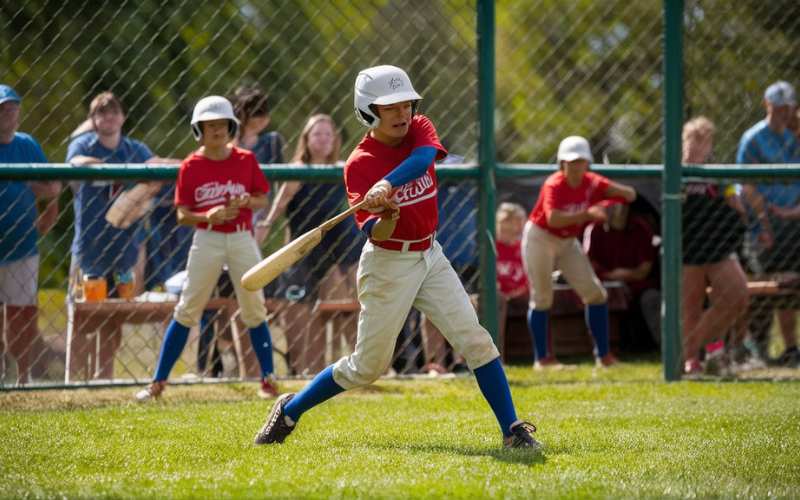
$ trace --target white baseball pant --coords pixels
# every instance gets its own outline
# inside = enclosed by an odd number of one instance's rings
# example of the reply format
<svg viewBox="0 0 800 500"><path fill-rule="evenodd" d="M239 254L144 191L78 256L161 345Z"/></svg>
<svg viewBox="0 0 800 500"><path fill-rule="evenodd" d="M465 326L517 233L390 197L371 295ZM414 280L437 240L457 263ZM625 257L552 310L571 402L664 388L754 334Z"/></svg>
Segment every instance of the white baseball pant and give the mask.
<svg viewBox="0 0 800 500"><path fill-rule="evenodd" d="M575 237L561 238L549 232L528 220L523 230L522 245L523 262L528 278L530 292L529 307L535 310L550 310L553 300L552 272L556 269L560 269L567 281L577 293L585 304L601 304L607 301L607 292L593 270L588 258Z"/></svg>
<svg viewBox="0 0 800 500"><path fill-rule="evenodd" d="M391 362L396 340L412 306L416 308L432 321L457 352L461 353L471 369L479 368L498 357L499 353L489 334L479 323L476 313L458 276L445 256L438 241L427 251L394 251L377 247L368 241L363 248L358 270L358 294L361 305L357 339L354 353L335 362L332 378L342 387L348 389L370 384L386 371Z"/></svg>
<svg viewBox="0 0 800 500"><path fill-rule="evenodd" d="M222 271L223 264L227 264L230 277L233 284L238 304L240 308L242 321L249 328L257 326L266 320L266 311L262 290L253 292L244 289L240 284L241 276L261 259L260 251L254 238L249 231L227 233L198 229L195 232L187 263L187 278L183 286L182 292L174 313L175 320L185 326L190 327L197 325Z"/></svg>

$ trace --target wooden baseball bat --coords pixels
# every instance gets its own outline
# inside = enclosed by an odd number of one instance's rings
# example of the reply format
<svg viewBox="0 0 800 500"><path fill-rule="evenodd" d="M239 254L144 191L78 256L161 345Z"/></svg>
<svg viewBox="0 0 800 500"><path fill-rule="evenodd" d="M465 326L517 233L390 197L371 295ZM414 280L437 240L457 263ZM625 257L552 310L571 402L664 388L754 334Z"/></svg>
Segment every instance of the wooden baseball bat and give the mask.
<svg viewBox="0 0 800 500"><path fill-rule="evenodd" d="M326 232L360 209L366 204L363 200L354 206L330 219L319 226L307 232L290 242L261 261L246 272L241 279L241 283L244 288L251 291L255 291L262 288L271 282L285 270L306 255L319 244Z"/></svg>

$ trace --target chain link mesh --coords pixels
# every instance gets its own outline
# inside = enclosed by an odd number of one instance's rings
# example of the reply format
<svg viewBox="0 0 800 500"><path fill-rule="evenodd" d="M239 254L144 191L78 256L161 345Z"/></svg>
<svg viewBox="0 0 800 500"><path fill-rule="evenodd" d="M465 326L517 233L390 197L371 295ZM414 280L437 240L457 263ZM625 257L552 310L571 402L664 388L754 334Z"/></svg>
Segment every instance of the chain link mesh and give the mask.
<svg viewBox="0 0 800 500"><path fill-rule="evenodd" d="M20 129L37 138L51 162L63 161L78 126L84 122L90 101L102 91L114 91L127 113L123 133L144 143L160 158L183 158L196 147L187 126L192 107L200 97L210 94L232 95L240 86L258 86L268 93L269 129L280 134L281 144L271 162L288 161L309 115L322 112L332 116L342 136L342 160L360 139L364 130L352 117L352 83L357 70L384 62L404 67L425 97L421 110L432 118L447 149L470 162L477 157L476 13L472 2L246 2L59 2L29 0L0 6L4 63L0 71L0 82L11 84L23 98ZM134 184L122 181L86 181L62 185L55 227L40 239L38 338L25 348L32 359L34 381L68 381L76 383L107 379L144 381L152 376L163 332L178 290L165 283L184 267L193 232L176 224L170 187L165 187L140 222L137 235L114 233L105 252L112 255L130 241L141 253L135 267L137 307L108 301L98 305L83 298L84 276L78 276L70 247L75 233L74 196L84 186L95 186L81 203L92 208L98 221L121 190ZM266 291L278 375L311 374L353 347L356 328L355 267L364 237L341 231L340 236L288 271ZM258 376L258 366L242 324L236 321L230 280L223 276L202 324L212 324L205 334L194 331L171 376ZM443 217L440 239L473 290L477 287L476 212L477 186L469 181L444 185L454 195L441 197L454 218ZM333 215L325 197L342 197L332 184L308 182L299 197L273 227L264 245L265 254ZM422 332L429 336L418 314L413 314L398 343L396 371L419 371L424 360ZM31 324L33 320L6 307L7 334L12 336L21 322ZM3 381L15 383L15 345L4 356ZM110 268L103 268L108 297L118 295L114 281L128 279Z"/></svg>
<svg viewBox="0 0 800 500"><path fill-rule="evenodd" d="M158 157L182 158L196 147L187 127L193 104L208 93L231 95L239 85L259 85L269 94L270 125L284 140L280 158L289 159L307 118L318 111L332 115L341 133L343 159L364 132L352 115L352 80L358 69L383 62L405 67L423 96L422 111L432 117L447 149L471 163L477 156L477 77L475 4L467 1L281 2L90 2L27 0L0 5L2 48L0 82L12 85L23 98L21 130L36 137L50 162L64 161L73 131L86 119L89 101L100 92L111 89L126 107L125 134L146 144ZM636 165L662 161L662 2L602 2L538 0L534 2L499 2L496 8L496 158L503 163L554 163L558 142L567 135L585 135L592 143L597 162ZM82 310L87 335L75 333L79 286L70 288L74 189L65 182L59 194L56 224L38 242L38 320L26 309L4 308L5 341L2 371L5 384L15 382L13 334L36 321L39 334L28 346L34 380L58 382L69 372L71 382L84 383L92 379L147 380L152 374L173 295L145 295L149 309L110 317ZM795 1L685 1L685 116L708 115L717 126L711 163L734 163L741 134L763 117L762 96L767 85L779 79L799 84L797 51L800 19ZM308 374L352 348L356 324L352 257L361 243L345 239L286 274L267 295L279 374ZM172 378L190 374L254 377L258 369L247 335L230 304L230 283L219 283L219 298L207 312L210 336L193 333ZM182 269L191 232L175 226L167 189L141 222L141 293L163 288L166 279ZM476 293L479 275L476 252L477 183L443 182L441 226L438 237L470 293ZM425 319L412 312L397 345L395 371L420 371L429 362L456 369L461 361L447 349ZM782 294L791 283L794 247L781 254L776 270L757 268L760 252L758 214L743 200L743 232L737 252L749 282L770 284ZM715 222L730 216L725 199L738 199L750 181L733 177L718 183L718 201L684 223L684 232L710 233L725 227ZM741 335L764 340L772 315L771 294L750 293L750 321L737 323ZM637 209L659 235L660 183L654 178L634 181L645 200ZM314 220L327 214L304 215L303 207L293 207L273 227L263 249L266 253L298 233L291 217ZM530 210L542 178L501 182L497 199L517 201ZM794 222L773 220L781 242L796 240ZM784 196L791 196L794 179L771 183ZM75 353L66 369L66 345L72 341ZM327 184L307 183L312 197ZM787 208L798 200L780 201Z"/></svg>

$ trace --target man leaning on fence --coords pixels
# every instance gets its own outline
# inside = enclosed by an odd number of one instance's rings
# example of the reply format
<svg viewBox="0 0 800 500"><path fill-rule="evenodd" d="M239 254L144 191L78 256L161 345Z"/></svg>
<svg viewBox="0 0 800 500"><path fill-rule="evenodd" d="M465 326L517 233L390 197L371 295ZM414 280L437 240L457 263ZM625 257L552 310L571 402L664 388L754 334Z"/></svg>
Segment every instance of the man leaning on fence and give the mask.
<svg viewBox="0 0 800 500"><path fill-rule="evenodd" d="M788 216L800 199L800 182L786 183L776 182L771 184L743 185L744 197L757 217L758 240L749 248L749 262L754 273L800 273L800 224ZM767 116L745 132L740 141L736 159L739 164L756 164L760 163L783 164L800 162L800 145L792 132L787 128L797 104L794 87L787 82L778 80L767 88L763 97ZM800 353L797 348L796 333L796 309L778 309L778 320L786 349L779 359L781 364L797 367L800 362ZM755 334L760 337L761 351L765 354L767 340L772 314L770 309L761 323L765 323Z"/></svg>
<svg viewBox="0 0 800 500"><path fill-rule="evenodd" d="M0 181L0 206L4 207L0 214L0 306L5 315L5 320L0 322L6 331L0 332L0 344L6 343L5 348L13 357L17 365L17 384L29 382L31 365L35 362L31 348L38 335L37 320L38 311L37 302L39 259L37 244L38 237L46 233L55 222L58 214L57 197L61 189L60 182L36 182ZM0 85L0 163L48 163L40 146L32 136L16 131L19 125L21 100L17 93L8 85ZM46 200L46 207L40 215L37 211L37 200Z"/></svg>
<svg viewBox="0 0 800 500"><path fill-rule="evenodd" d="M135 275L135 269L144 237L139 221L131 221L123 227L116 227L106 220L105 216L114 202L125 189L126 185L114 180L93 180L73 184L74 198L75 234L72 245L72 270L73 277L71 291L73 295L80 290L80 283L92 279L105 280L109 296L122 296L129 297L142 277ZM69 145L66 160L75 166L121 163L143 163L155 158L153 154L146 145L123 134L122 129L126 117L120 101L110 92L103 92L95 97L90 104L89 117L91 124L87 131L73 138ZM104 379L113 377L113 357L121 342L121 332L112 325L105 325L101 330L97 367L94 375ZM79 335L72 340L76 360L86 359L90 352L83 336ZM159 188L158 184L151 182L152 194ZM129 207L135 211L140 207Z"/></svg>

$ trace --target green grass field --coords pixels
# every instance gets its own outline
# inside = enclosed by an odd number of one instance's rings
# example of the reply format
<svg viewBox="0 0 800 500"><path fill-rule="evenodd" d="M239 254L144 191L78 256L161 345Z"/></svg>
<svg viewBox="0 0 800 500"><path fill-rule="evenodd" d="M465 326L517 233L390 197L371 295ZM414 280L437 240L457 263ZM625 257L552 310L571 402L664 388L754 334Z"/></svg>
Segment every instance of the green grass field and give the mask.
<svg viewBox="0 0 800 500"><path fill-rule="evenodd" d="M0 497L311 497L322 498L495 497L798 497L800 483L800 381L765 379L734 382L662 382L659 365L641 362L599 372L587 366L574 370L543 375L518 366L508 370L519 412L540 427L537 436L547 447L543 458L501 449L498 428L473 379L381 381L371 388L344 394L307 413L285 444L256 448L250 443L271 404L255 399L255 384L171 386L160 403L140 406L131 402L132 388L92 390L0 392ZM286 382L288 390L298 390L304 382ZM783 374L797 377L797 370Z"/></svg>

